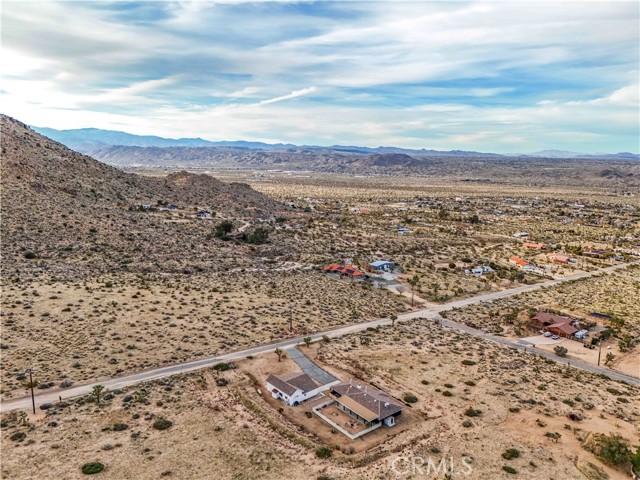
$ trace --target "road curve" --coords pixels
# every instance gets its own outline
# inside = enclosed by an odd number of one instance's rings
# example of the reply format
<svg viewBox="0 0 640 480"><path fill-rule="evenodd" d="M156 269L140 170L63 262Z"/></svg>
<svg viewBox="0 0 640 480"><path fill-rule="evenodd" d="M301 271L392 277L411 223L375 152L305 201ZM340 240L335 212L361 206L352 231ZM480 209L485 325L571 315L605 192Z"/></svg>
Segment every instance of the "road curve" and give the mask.
<svg viewBox="0 0 640 480"><path fill-rule="evenodd" d="M571 362L569 366L602 375L640 387L640 379L578 360L568 360L549 353L536 350L510 340L500 337L442 318L439 314L444 311L503 298L569 281L606 273L640 263L637 261L629 263L610 266L590 272L582 272L562 278L466 298L399 315L396 322L403 322L418 318L427 318L436 319L443 325L489 341L540 355L561 363ZM65 389L53 389L37 393L35 397L37 406L58 401L61 395L64 400L89 394L94 386L100 384L111 390L209 367L221 362L228 362L244 358L272 352L277 348L287 350L302 343L305 338L301 336L212 357L152 369L116 378L99 380L81 384ZM325 336L335 338L392 323L389 318L384 318L308 335L315 341ZM22 396L0 402L0 413L18 409L27 410L31 408L31 396Z"/></svg>

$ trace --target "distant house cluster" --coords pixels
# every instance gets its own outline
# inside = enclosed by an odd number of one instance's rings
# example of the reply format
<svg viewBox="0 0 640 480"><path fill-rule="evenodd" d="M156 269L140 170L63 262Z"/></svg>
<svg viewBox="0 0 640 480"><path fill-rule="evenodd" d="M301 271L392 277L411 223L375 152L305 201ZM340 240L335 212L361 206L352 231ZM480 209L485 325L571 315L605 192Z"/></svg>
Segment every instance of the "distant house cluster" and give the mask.
<svg viewBox="0 0 640 480"><path fill-rule="evenodd" d="M492 273L494 273L495 270L489 266L481 265L482 266L478 266L471 269L465 269L464 272L465 274L470 275L472 274L476 276L480 276Z"/></svg>
<svg viewBox="0 0 640 480"><path fill-rule="evenodd" d="M200 210L196 212L195 217L198 218L211 218L211 212L207 210Z"/></svg>
<svg viewBox="0 0 640 480"><path fill-rule="evenodd" d="M357 279L363 279L367 276L366 273L361 271L356 267L352 265L345 265L334 263L328 265L323 269L325 273L336 273L350 278Z"/></svg>
<svg viewBox="0 0 640 480"><path fill-rule="evenodd" d="M569 256L565 254L559 253L551 253L547 255L548 259L556 263L563 265L568 265L576 262L574 259Z"/></svg>
<svg viewBox="0 0 640 480"><path fill-rule="evenodd" d="M509 260L510 263L515 264L519 268L528 273L539 275L546 275L543 269L535 265L531 264L527 261L517 256L512 256Z"/></svg>
<svg viewBox="0 0 640 480"><path fill-rule="evenodd" d="M400 235L407 235L411 233L410 229L404 226L397 225L393 225L389 227L391 228L390 229Z"/></svg>

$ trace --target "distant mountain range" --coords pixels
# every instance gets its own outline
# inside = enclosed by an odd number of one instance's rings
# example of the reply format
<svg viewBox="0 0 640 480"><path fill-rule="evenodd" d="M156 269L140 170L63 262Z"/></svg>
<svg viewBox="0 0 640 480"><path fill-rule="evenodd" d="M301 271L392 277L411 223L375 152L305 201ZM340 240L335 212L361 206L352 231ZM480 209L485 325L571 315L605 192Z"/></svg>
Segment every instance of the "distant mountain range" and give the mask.
<svg viewBox="0 0 640 480"><path fill-rule="evenodd" d="M298 145L281 143L271 144L262 142L238 141L211 141L200 138L183 138L175 139L153 136L130 134L125 132L90 128L63 130L41 127L31 127L37 132L80 152L92 155L98 152L108 156L109 147L156 147L160 148L177 147L198 148L202 147L217 148L223 151L231 149L237 152L244 150L252 150L266 152L277 152L315 154L340 154L369 155L396 154L423 157L508 157L561 158L586 158L640 160L640 155L626 152L613 154L591 153L584 153L556 150L545 150L524 154L503 155L494 153L458 150L442 151L427 149L408 149L396 147L370 147L337 145L329 146Z"/></svg>

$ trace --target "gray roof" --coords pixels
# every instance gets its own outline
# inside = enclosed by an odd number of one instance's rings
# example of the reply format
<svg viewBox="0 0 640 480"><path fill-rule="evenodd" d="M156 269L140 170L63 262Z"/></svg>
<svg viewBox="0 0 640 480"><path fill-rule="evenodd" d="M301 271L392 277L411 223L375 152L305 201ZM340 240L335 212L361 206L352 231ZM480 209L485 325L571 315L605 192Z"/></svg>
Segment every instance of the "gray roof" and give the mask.
<svg viewBox="0 0 640 480"><path fill-rule="evenodd" d="M286 375L275 375L271 374L267 379L267 383L272 385L279 390L290 396L296 392L296 390L300 390L305 393L318 388L318 386L309 375L302 373L294 373Z"/></svg>
<svg viewBox="0 0 640 480"><path fill-rule="evenodd" d="M331 391L337 393L341 396L346 396L369 410L377 414L379 419L382 420L399 412L404 408L401 404L387 393L377 389L367 384L359 383L355 380L348 381L331 387Z"/></svg>

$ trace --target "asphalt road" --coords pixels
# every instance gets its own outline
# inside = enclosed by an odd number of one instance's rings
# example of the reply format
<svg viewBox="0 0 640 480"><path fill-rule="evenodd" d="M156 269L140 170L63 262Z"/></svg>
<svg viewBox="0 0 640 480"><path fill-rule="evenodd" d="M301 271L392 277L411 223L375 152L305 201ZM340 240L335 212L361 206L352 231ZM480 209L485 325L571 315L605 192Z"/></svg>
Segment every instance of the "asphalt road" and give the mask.
<svg viewBox="0 0 640 480"><path fill-rule="evenodd" d="M503 345L536 354L564 364L569 363L571 367L603 375L615 380L626 382L640 387L640 379L601 367L596 366L577 360L568 360L549 353L538 351L522 344L477 330L465 325L444 319L439 314L444 311L484 302L490 302L497 299L510 297L521 293L555 285L561 283L609 272L640 263L636 261L630 263L611 266L591 272L583 272L562 278L531 285L525 285L511 289L483 294L399 315L397 323L417 318L430 318L438 321L444 326ZM45 403L56 403L60 397L67 399L89 394L94 386L100 384L111 390L209 367L221 362L228 362L266 353L273 353L276 348L288 350L302 343L304 337L296 337L274 343L266 344L218 356L152 369L121 377L108 379L97 379L89 383L84 383L65 389L53 389L36 392L36 407ZM309 335L315 341L327 335L330 339L392 323L388 317L376 320L355 324L344 327ZM27 410L31 409L31 396L26 396L5 400L0 405L0 413L18 409Z"/></svg>

